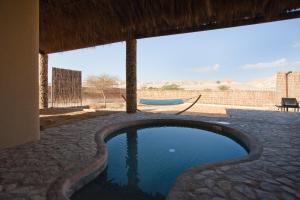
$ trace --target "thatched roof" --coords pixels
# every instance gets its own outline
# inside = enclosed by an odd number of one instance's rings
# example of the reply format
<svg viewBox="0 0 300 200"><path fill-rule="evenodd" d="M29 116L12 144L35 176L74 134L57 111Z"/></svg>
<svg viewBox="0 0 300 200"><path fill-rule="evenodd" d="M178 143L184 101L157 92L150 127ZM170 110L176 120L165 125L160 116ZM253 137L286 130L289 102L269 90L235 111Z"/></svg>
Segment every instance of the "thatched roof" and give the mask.
<svg viewBox="0 0 300 200"><path fill-rule="evenodd" d="M133 38L142 38L156 36L190 32L245 25L300 17L300 0L40 0L40 52L49 53L77 49L122 41Z"/></svg>

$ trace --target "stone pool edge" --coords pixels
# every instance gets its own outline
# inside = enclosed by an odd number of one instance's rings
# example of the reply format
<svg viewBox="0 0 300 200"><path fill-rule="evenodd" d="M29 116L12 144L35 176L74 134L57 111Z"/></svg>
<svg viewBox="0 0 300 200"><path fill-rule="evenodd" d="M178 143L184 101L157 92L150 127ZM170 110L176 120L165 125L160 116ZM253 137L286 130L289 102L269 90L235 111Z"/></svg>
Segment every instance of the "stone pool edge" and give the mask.
<svg viewBox="0 0 300 200"><path fill-rule="evenodd" d="M157 125L170 125L189 126L197 128L200 128L220 133L226 136L235 138L242 142L247 147L249 151L248 155L240 158L211 163L193 167L182 172L177 178L167 197L167 200L173 199L176 195L176 183L182 180L186 174L195 173L200 171L207 170L222 166L235 164L252 161L257 159L260 157L262 150L262 146L258 141L258 140L249 134L240 131L221 124L217 124L203 121L173 118L151 118L149 119L145 119L124 121L120 123L110 124L103 127L95 133L95 140L97 147L97 153L92 159L76 163L72 169L67 171L62 176L57 178L50 186L47 191L47 200L69 200L69 197L76 191L97 177L106 167L108 154L105 142L104 141L107 136L118 130L132 126Z"/></svg>

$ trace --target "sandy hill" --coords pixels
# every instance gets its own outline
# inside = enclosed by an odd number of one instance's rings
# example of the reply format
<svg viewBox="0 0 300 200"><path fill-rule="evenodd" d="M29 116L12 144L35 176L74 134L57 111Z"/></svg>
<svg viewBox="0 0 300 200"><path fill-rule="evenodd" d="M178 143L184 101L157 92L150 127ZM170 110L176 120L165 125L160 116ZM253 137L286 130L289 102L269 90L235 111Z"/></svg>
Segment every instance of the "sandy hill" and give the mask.
<svg viewBox="0 0 300 200"><path fill-rule="evenodd" d="M138 87L139 89L144 88L160 88L165 85L174 84L178 85L182 88L188 90L218 90L218 89L221 85L225 85L229 87L230 89L235 90L275 90L276 82L276 76L272 76L270 77L262 78L249 81L245 82L239 82L232 80L183 80L163 81L138 82Z"/></svg>

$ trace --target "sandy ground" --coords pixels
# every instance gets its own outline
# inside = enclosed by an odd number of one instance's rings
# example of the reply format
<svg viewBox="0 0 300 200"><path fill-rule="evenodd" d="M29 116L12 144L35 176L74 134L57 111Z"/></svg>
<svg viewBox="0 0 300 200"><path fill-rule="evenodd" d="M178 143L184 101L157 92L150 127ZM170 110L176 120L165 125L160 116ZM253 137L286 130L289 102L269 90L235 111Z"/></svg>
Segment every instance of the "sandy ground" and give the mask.
<svg viewBox="0 0 300 200"><path fill-rule="evenodd" d="M44 110L40 110L40 126L41 130L48 128L70 123L76 121L96 117L100 116L104 116L119 112L125 112L125 104L118 105L112 104L108 104L106 108L103 108L103 105L93 105L90 109L84 108L51 108ZM208 116L223 117L227 117L226 109L224 107L220 107L203 105L197 105L197 104L188 111L183 114L188 115L197 115ZM144 112L165 113L174 114L184 109L191 104L187 103L186 104L167 106L158 106L138 105L139 110Z"/></svg>
<svg viewBox="0 0 300 200"><path fill-rule="evenodd" d="M119 112L125 112L125 103L108 103L106 108L103 107L103 104L97 104L91 105L88 109L83 107L79 108L52 108L45 110L40 110L40 124L41 130L48 128L70 123L76 121L95 117L108 115ZM192 108L182 114L187 115L194 115L210 117L230 117L227 112L227 109L232 108L236 109L251 110L275 110L275 108L250 107L240 106L232 106L208 104L195 104ZM144 112L163 113L174 114L185 109L192 104L188 103L179 105L155 106L138 104L138 109Z"/></svg>
<svg viewBox="0 0 300 200"><path fill-rule="evenodd" d="M121 111L113 110L99 110L92 112L83 111L85 110L82 108L51 108L44 110L40 110L40 129L43 130L47 128L53 127L61 125L70 123L76 121L91 118L100 116L104 116L119 112Z"/></svg>
<svg viewBox="0 0 300 200"><path fill-rule="evenodd" d="M194 106L187 111L181 114L188 115L199 115L206 116L223 117L227 117L227 113L225 108L223 107L210 106L199 104L195 104ZM177 105L158 106L144 105L139 105L139 107L138 107L141 111L159 113L163 113L174 114L185 109L186 108L192 104L188 103L183 103L185 104Z"/></svg>

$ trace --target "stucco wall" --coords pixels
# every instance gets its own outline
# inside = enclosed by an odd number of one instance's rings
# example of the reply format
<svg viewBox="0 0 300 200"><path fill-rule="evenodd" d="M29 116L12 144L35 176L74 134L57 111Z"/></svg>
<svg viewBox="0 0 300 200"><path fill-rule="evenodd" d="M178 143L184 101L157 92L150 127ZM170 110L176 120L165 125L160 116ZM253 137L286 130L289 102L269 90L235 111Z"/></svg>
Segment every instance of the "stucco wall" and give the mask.
<svg viewBox="0 0 300 200"><path fill-rule="evenodd" d="M0 25L1 29L0 38L0 91L1 95L0 102L0 148L8 147L39 139L38 96L38 58L39 40L38 36L39 24L39 7L38 0L28 0L24 1L16 0L0 0Z"/></svg>

